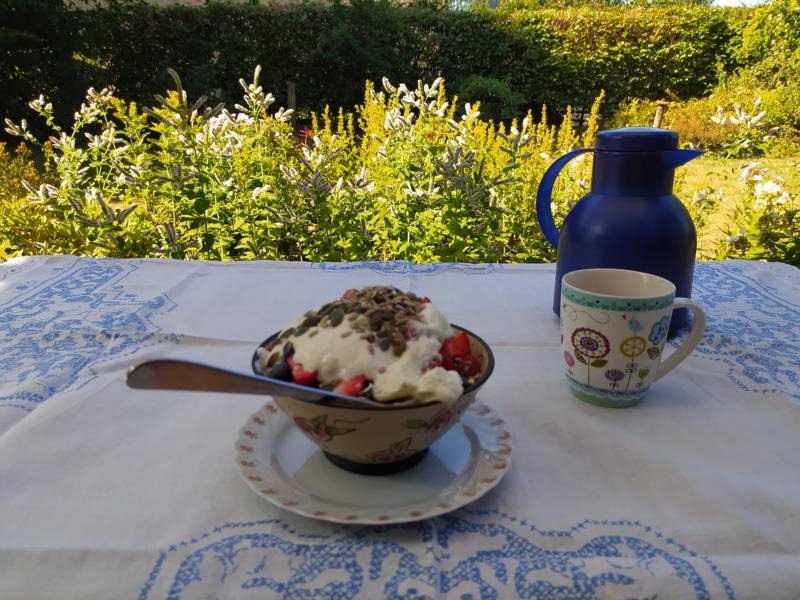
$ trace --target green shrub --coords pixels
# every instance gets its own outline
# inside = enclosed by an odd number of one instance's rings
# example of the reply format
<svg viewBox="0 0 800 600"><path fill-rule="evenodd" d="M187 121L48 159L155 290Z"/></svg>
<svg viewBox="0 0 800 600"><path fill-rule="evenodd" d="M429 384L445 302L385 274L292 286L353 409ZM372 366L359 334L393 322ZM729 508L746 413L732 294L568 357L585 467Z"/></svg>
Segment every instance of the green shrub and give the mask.
<svg viewBox="0 0 800 600"><path fill-rule="evenodd" d="M307 260L402 259L418 261L489 261L536 262L554 258L554 252L539 231L534 208L536 186L551 158L575 146L589 143L596 129L597 99L584 138L575 133L569 113L560 127L548 125L544 112L537 125L530 116L507 127L481 119L478 104L458 106L445 95L443 79L411 89L384 81L384 91L377 92L368 83L364 99L354 112L312 114L312 129L303 143L293 134L288 110L270 111L274 98L262 90L258 68L251 84L240 80L245 99L232 113L222 107L204 108L204 98L192 103L174 71L175 87L151 109L125 102L106 90L90 90L71 127L62 129L53 118L53 106L41 97L29 104L52 128L52 142L41 147L54 185L31 188L25 201L45 209L54 232L36 240L35 252L125 257L154 256L224 260L257 258ZM559 220L585 187L591 161L575 162L558 188L554 208ZM7 130L34 144L38 141L26 128L7 121ZM12 254L32 251L8 243ZM21 209L11 216L24 221L29 213ZM0 237L7 225L0 219Z"/></svg>
<svg viewBox="0 0 800 600"><path fill-rule="evenodd" d="M748 193L735 203L727 217L726 238L717 244L713 252L713 259L737 258L777 261L800 266L800 197L784 188L784 181L780 176L772 175L758 163L751 163L742 169L741 180Z"/></svg>
<svg viewBox="0 0 800 600"><path fill-rule="evenodd" d="M497 11L452 11L425 4L403 6L379 0L261 6L257 3L209 2L200 7L166 6L120 0L92 10L65 11L57 0L8 0L15 12L0 22L15 23L16 33L46 41L25 51L10 37L7 54L0 56L1 76L15 93L0 96L0 114L18 120L26 116L21 110L23 101L44 91L61 113L56 117L61 124L78 109L85 81L99 87L114 86L120 96L143 105L168 85L167 67L179 70L187 87L231 105L239 95L235 82L242 70L258 63L270 65L263 84L284 99L287 82L296 82L298 110L304 116L327 105L351 110L360 101L365 79L376 82L383 74L397 81L430 81L442 75L449 83L451 94L483 101L485 117L507 120L529 106L547 105L559 117L570 104L585 114L601 89L608 93L604 111L609 114L624 99L638 97L655 99L669 93L681 99L704 94L717 82L719 73L733 68L732 50L737 44L741 12L686 5L621 8L567 7L559 10L506 6Z"/></svg>
<svg viewBox="0 0 800 600"><path fill-rule="evenodd" d="M736 56L742 64L753 68L756 74L769 85L776 83L784 83L792 79L796 79L800 57L800 2L796 0L772 0L771 2L756 9L752 17L743 29L741 45L736 49Z"/></svg>
<svg viewBox="0 0 800 600"><path fill-rule="evenodd" d="M712 151L728 157L793 156L800 152L800 86L793 84L783 84L767 87L757 81L749 71L743 71L721 84L705 97L669 103L662 125L679 133L681 142L695 147ZM607 125L613 127L651 125L656 111L656 102L636 99L623 104ZM763 111L763 116L752 122Z"/></svg>
<svg viewBox="0 0 800 600"><path fill-rule="evenodd" d="M566 8L557 10L520 8L512 6L506 10L510 29L521 33L527 40L546 39L551 55L544 81L552 81L553 98L542 98L551 106L562 107L565 99L577 106L590 106L592 98L600 88L607 91L607 109L612 111L621 101L632 98L657 99L667 95L682 99L705 95L718 83L720 73L734 67L732 55L736 38L725 12L702 6L689 7L685 5L651 7L638 5L633 7L621 6L597 10L592 7ZM522 82L528 86L537 84L533 78L522 76ZM552 69L552 56L557 57L560 68ZM522 91L531 97L532 92L522 86Z"/></svg>
<svg viewBox="0 0 800 600"><path fill-rule="evenodd" d="M274 98L262 90L258 69L251 84L241 81L245 101L231 112L219 105L206 108L204 98L191 103L176 74L174 87L152 110L118 98L108 90L90 91L70 127L62 129L55 120L53 106L42 96L29 103L54 134L41 148L44 172L37 171L26 149L10 155L0 148L0 257L55 252L123 257L143 256L229 260L253 258L307 260L405 259L414 261L535 262L553 260L554 252L540 233L535 212L536 188L543 173L555 157L572 148L591 145L601 98L596 99L585 134L575 132L569 110L560 126L548 125L545 110L535 125L531 114L507 127L481 118L478 104L458 105L446 96L442 79L410 89L384 81L381 92L368 83L364 99L354 112L311 114L311 128L298 139L289 124L289 111L273 109ZM706 186L685 197L701 238L700 260L738 257L777 260L800 266L797 244L800 223L797 191L755 163L743 169L743 192L734 199ZM552 208L558 224L589 185L591 158L586 154L571 161L558 180ZM34 144L39 143L26 125L6 121L7 130Z"/></svg>
<svg viewBox="0 0 800 600"><path fill-rule="evenodd" d="M25 144L20 144L14 152L9 152L4 144L0 142L0 262L11 256L37 254L44 249L36 242L58 235L58 225L48 213L45 205L28 202L25 197L36 190L48 189L49 182L44 179L35 165L31 152Z"/></svg>

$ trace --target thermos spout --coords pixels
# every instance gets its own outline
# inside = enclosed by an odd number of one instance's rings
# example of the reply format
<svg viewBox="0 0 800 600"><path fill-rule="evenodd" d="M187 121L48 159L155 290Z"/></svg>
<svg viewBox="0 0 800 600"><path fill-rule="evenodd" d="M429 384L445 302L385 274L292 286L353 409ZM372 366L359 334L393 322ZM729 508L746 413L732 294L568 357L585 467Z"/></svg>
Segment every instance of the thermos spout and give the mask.
<svg viewBox="0 0 800 600"><path fill-rule="evenodd" d="M675 150L668 150L662 151L662 158L665 166L674 169L681 166L703 154L705 151L697 150L691 150L677 149Z"/></svg>

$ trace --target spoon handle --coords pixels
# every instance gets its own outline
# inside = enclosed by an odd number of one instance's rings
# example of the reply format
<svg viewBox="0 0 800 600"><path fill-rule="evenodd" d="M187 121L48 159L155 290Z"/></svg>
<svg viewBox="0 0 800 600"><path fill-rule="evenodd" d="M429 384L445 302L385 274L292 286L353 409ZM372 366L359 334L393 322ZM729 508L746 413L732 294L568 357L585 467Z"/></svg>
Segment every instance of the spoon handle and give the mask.
<svg viewBox="0 0 800 600"><path fill-rule="evenodd" d="M297 399L315 402L329 400L330 393L323 390L316 390L295 384L260 376L243 373L197 362L168 359L158 359L145 362L132 366L127 372L127 383L129 387L139 389L151 389L197 391L252 394L289 395Z"/></svg>

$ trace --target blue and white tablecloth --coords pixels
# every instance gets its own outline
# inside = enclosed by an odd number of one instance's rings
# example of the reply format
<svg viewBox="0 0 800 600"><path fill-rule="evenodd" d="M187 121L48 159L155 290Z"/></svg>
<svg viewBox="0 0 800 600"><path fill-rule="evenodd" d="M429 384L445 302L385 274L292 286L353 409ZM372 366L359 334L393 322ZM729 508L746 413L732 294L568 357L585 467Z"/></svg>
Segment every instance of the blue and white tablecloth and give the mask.
<svg viewBox="0 0 800 600"><path fill-rule="evenodd" d="M148 260L103 260L64 256L16 259L0 266L0 599L54 598L564 598L800 598L800 271L786 265L742 262L697 265L694 296L705 308L709 323L704 342L688 360L655 386L642 404L632 409L604 409L576 401L565 386L558 349L558 322L551 312L553 265L411 265L407 263L306 264L258 262L229 264ZM441 517L404 525L348 526L316 522L273 507L243 485L234 462L233 443L239 428L265 400L260 397L132 391L125 386L124 373L131 363L154 357L190 358L246 370L255 345L298 313L336 297L347 288L377 283L395 285L431 297L453 321L480 333L494 349L498 368L479 396L504 417L514 437L513 467L499 486L477 502Z"/></svg>

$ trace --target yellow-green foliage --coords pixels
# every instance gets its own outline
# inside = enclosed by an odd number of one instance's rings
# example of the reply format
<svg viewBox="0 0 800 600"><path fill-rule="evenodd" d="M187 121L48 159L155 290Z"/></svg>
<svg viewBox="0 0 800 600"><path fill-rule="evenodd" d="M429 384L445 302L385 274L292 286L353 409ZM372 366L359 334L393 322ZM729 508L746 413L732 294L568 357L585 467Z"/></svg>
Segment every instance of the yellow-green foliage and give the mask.
<svg viewBox="0 0 800 600"><path fill-rule="evenodd" d="M290 126L291 111L267 111L275 99L258 85L258 68L252 83L243 82L245 103L233 112L191 104L175 73L176 87L153 108L141 110L108 92L91 90L70 131L55 125L52 107L42 97L30 104L53 128L52 141L42 148L54 185L32 190L23 202L45 207L53 231L35 240L35 247L9 244L9 253L52 252L88 253L99 256L159 256L229 260L255 258L313 260L400 259L420 261L543 261L555 255L540 233L534 209L536 185L551 159L578 145L589 145L596 129L601 97L596 101L582 138L575 132L569 112L560 125L548 124L544 108L537 123L532 114L503 126L480 118L480 105L448 100L442 79L411 89L385 81L383 91L367 85L363 103L353 112L313 114L312 131L298 138ZM558 219L585 189L589 161L576 163L561 180L554 203ZM36 143L30 132L11 123L8 130ZM25 221L28 212L18 209L12 218Z"/></svg>
<svg viewBox="0 0 800 600"><path fill-rule="evenodd" d="M800 133L795 126L800 113L795 114L800 103L800 90L784 85L769 87L759 86L752 83L743 86L741 79L734 79L718 87L708 96L669 104L662 126L678 132L681 142L699 148L713 151L731 157L742 157L766 155L791 156L800 149ZM614 127L651 125L656 111L656 102L636 99L623 105L607 126ZM747 121L731 120L730 116L737 117L737 107L751 118L764 111L765 115L752 126L748 126ZM719 119L720 113L727 119Z"/></svg>
<svg viewBox="0 0 800 600"><path fill-rule="evenodd" d="M706 155L680 169L676 178L676 193L685 203L696 225L698 238L698 260L717 260L729 258L741 258L779 261L800 266L800 180L798 159L764 159L756 161L735 160Z"/></svg>
<svg viewBox="0 0 800 600"><path fill-rule="evenodd" d="M23 143L13 152L9 152L4 144L0 142L0 261L17 254L36 254L42 250L35 241L57 235L57 226L48 216L46 206L26 200L29 190L45 185L45 181L35 167L30 150Z"/></svg>
<svg viewBox="0 0 800 600"><path fill-rule="evenodd" d="M271 109L275 99L261 89L258 68L251 83L242 82L244 102L232 111L190 102L175 73L176 86L153 108L140 108L117 98L111 92L90 90L70 129L60 129L54 120L52 106L42 97L30 103L54 132L41 148L45 169L37 172L24 149L13 158L0 152L0 256L56 252L122 257L145 256L225 260L258 258L323 261L366 260L542 262L554 259L556 254L540 233L535 212L536 189L544 171L562 152L592 145L602 95L595 100L586 128L575 131L569 110L560 124L550 124L545 110L502 125L481 118L479 105L447 97L442 79L410 89L385 80L380 91L367 84L364 98L354 112L314 114L310 130L294 134L290 111ZM797 189L757 164L744 169L741 194L734 200L707 185L682 192L702 236L701 259L744 257L800 263ZM592 159L583 154L569 163L558 179L552 205L557 225L588 188ZM7 122L7 130L37 144L26 125ZM750 127L760 136L766 130Z"/></svg>

